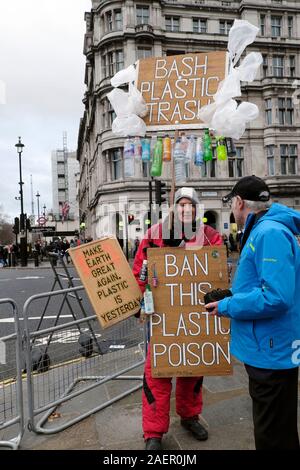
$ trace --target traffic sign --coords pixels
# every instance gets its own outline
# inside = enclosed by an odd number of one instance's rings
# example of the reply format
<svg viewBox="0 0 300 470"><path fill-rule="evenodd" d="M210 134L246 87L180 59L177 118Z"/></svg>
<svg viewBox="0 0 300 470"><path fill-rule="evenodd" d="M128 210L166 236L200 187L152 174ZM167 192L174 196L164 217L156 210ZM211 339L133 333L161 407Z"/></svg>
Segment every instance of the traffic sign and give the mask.
<svg viewBox="0 0 300 470"><path fill-rule="evenodd" d="M41 216L37 219L37 223L40 225L45 225L48 219L43 216Z"/></svg>

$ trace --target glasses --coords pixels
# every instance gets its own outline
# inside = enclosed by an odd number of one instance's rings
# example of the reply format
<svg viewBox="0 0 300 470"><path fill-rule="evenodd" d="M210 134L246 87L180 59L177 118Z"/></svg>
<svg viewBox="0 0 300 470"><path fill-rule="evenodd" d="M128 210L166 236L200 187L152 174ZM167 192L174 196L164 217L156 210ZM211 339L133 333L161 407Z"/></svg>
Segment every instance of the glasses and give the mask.
<svg viewBox="0 0 300 470"><path fill-rule="evenodd" d="M228 205L231 209L232 207L234 198L236 197L234 195L232 198L228 200Z"/></svg>

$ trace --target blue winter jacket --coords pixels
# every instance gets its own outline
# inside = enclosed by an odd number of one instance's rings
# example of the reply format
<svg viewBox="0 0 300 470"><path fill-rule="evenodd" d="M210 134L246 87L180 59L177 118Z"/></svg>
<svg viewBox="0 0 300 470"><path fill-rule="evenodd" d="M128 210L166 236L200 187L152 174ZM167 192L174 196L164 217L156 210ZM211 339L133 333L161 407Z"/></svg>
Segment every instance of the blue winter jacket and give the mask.
<svg viewBox="0 0 300 470"><path fill-rule="evenodd" d="M283 205L274 203L266 213L254 224L247 241L242 251L233 282L232 289L233 296L221 300L218 305L218 310L220 314L231 318L231 353L243 362L259 368L284 369L300 366L300 213ZM247 219L245 229L251 221L255 214L250 214Z"/></svg>

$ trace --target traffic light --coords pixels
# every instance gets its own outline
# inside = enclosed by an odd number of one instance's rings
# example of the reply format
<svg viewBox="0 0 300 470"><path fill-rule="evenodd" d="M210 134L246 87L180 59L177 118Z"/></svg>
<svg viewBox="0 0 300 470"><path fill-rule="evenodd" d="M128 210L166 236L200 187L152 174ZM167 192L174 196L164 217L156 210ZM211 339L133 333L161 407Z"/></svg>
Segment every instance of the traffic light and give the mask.
<svg viewBox="0 0 300 470"><path fill-rule="evenodd" d="M31 223L29 218L26 218L26 229L29 231L31 231Z"/></svg>
<svg viewBox="0 0 300 470"><path fill-rule="evenodd" d="M13 233L17 235L18 233L19 235L20 227L19 218L17 217L16 216L14 220Z"/></svg>
<svg viewBox="0 0 300 470"><path fill-rule="evenodd" d="M134 220L134 215L132 214L128 214L128 224L131 224Z"/></svg>
<svg viewBox="0 0 300 470"><path fill-rule="evenodd" d="M165 201L166 203L166 197L164 197L162 196L166 194L166 189L163 189L166 187L166 183L165 183L160 180L155 180L155 203L159 205L160 207Z"/></svg>

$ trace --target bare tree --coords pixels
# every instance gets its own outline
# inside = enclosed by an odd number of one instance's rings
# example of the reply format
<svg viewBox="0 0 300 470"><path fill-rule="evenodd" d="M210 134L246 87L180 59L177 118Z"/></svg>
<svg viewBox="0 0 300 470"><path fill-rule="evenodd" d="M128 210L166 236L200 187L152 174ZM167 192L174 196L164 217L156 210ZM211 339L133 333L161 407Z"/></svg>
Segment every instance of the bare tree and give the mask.
<svg viewBox="0 0 300 470"><path fill-rule="evenodd" d="M14 239L14 235L12 229L13 225L7 221L7 216L0 214L0 244L4 245L13 243Z"/></svg>

